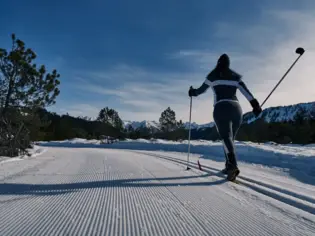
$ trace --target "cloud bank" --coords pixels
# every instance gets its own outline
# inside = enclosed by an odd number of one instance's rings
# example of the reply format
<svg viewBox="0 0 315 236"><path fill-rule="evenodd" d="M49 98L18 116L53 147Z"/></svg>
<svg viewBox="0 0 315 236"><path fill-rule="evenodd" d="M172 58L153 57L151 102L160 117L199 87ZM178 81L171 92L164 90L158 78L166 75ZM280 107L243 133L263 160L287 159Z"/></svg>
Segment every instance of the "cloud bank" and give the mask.
<svg viewBox="0 0 315 236"><path fill-rule="evenodd" d="M177 119L188 121L189 115L189 104L188 89L190 85L197 87L201 85L209 71L215 66L217 58L223 53L228 53L231 58L231 67L243 76L244 81L258 100L262 102L297 57L294 50L298 47L304 47L306 52L298 63L266 103L266 107L292 104L311 101L315 101L315 68L313 64L315 60L315 10L311 9L295 11L289 10L263 10L261 19L258 23L246 25L239 25L228 22L216 22L216 31L209 34L208 38L216 38L218 45L209 45L209 47L197 47L187 48L165 55L165 60L178 63L185 67L185 71L159 71L127 64L118 65L109 70L97 71L82 78L74 86L75 90L102 96L107 99L92 104L82 103L65 105L63 109L74 115L85 115L95 117L102 107L107 106L117 109L121 117L126 120L158 120L162 111L169 106L176 112ZM206 123L212 121L213 101L212 91L208 89L207 93L193 99L193 111L192 118L195 123ZM238 91L238 96L243 108L244 113L252 109L246 99ZM104 80L116 81L115 86L109 85Z"/></svg>

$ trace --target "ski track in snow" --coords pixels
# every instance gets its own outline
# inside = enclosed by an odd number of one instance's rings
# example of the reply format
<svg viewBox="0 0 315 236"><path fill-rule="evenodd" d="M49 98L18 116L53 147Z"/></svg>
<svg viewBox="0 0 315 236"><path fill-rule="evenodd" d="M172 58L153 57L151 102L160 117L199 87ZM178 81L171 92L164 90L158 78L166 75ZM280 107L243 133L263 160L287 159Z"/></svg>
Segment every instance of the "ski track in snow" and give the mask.
<svg viewBox="0 0 315 236"><path fill-rule="evenodd" d="M315 198L313 186L295 182L290 179L264 171L251 173L250 168L244 168L239 179L240 185L228 182L218 172L222 167L222 163L201 159L204 171L197 170L196 156L192 155L190 166L194 169L185 172L186 156L179 153L120 150L88 148L47 148L46 152L33 158L17 162L0 163L0 235L152 235L282 235L315 235Z"/></svg>
<svg viewBox="0 0 315 236"><path fill-rule="evenodd" d="M315 215L315 191L301 185L302 184L294 185L290 185L286 182L290 182L286 178L282 178L282 181L276 180L272 177L276 177L273 175L256 175L251 173L247 173L246 177L241 174L238 178L238 180L242 185L252 189L260 193L301 209ZM144 154L174 162L180 164L186 164L187 162L177 156L178 157L173 157L169 155L166 156L162 154L143 152L138 152ZM206 160L206 163L211 163L211 165L202 165L203 170L207 172L218 176L219 177L224 177L220 172L220 167L214 168L209 166L218 166L218 163L211 161ZM197 168L197 161L188 163L190 167ZM290 188L286 189L281 186L286 185L290 186ZM250 175L250 177L247 176Z"/></svg>

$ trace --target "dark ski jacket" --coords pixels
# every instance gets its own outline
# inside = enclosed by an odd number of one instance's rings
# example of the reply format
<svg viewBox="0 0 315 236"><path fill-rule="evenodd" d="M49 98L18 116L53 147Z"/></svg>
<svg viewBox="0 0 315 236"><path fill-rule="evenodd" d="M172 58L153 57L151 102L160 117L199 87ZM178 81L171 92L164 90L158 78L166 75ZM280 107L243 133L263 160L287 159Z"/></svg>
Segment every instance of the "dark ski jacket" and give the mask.
<svg viewBox="0 0 315 236"><path fill-rule="evenodd" d="M236 94L238 88L250 103L252 101L255 99L245 84L241 79L242 76L230 69L222 71L221 70L213 69L207 76L205 81L199 88L195 90L197 96L203 93L210 87L211 87L214 93L214 106L219 102L226 101L238 101Z"/></svg>

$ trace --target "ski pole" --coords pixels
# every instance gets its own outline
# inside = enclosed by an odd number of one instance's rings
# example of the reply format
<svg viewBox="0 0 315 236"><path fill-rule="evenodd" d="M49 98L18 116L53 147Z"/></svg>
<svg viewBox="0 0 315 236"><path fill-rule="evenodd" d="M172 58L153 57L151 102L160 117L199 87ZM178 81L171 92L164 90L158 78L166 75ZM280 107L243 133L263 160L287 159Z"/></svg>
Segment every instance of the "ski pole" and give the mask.
<svg viewBox="0 0 315 236"><path fill-rule="evenodd" d="M298 54L299 54L299 56L287 71L283 76L276 86L274 88L270 93L262 104L261 107L262 107L269 98L271 95L283 80L286 76L291 70L303 54L304 54L305 50L303 48L299 47L300 48L297 48L295 52Z"/></svg>
<svg viewBox="0 0 315 236"><path fill-rule="evenodd" d="M190 170L191 169L188 165L189 165L189 161L190 149L191 131L191 121L192 105L192 97L190 97L190 108L189 123L189 130L188 145L188 150L187 161L187 166L186 170ZM202 170L200 162L200 155L199 157L197 163L200 170Z"/></svg>
<svg viewBox="0 0 315 236"><path fill-rule="evenodd" d="M187 162L187 166L186 170L190 170L191 169L188 165L189 161L190 147L191 131L191 121L192 105L192 97L190 97L190 108L189 123L189 128L188 143L188 149Z"/></svg>

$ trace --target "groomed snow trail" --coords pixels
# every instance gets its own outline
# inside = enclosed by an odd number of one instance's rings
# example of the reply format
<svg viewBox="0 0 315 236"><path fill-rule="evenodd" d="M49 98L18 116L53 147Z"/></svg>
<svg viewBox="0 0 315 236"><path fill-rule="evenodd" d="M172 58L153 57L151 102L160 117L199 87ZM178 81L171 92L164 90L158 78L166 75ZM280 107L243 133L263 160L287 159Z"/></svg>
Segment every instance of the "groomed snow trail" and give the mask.
<svg viewBox="0 0 315 236"><path fill-rule="evenodd" d="M315 219L313 214L294 207L290 208L287 204L243 186L227 182L223 178L204 172L192 170L187 172L182 164L161 158L139 153L128 151L91 148L48 148L44 154L22 161L0 163L0 235L146 235L298 235L315 235Z"/></svg>

